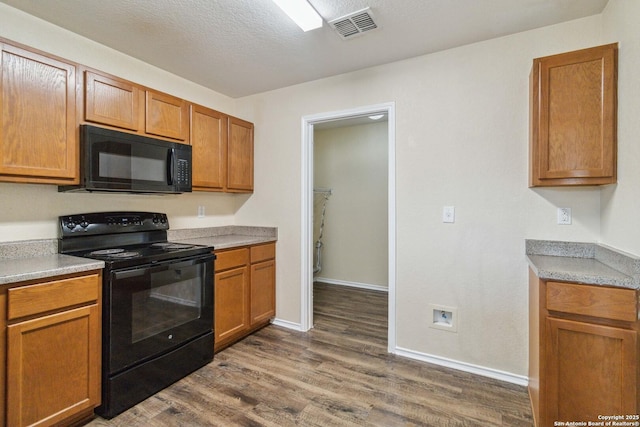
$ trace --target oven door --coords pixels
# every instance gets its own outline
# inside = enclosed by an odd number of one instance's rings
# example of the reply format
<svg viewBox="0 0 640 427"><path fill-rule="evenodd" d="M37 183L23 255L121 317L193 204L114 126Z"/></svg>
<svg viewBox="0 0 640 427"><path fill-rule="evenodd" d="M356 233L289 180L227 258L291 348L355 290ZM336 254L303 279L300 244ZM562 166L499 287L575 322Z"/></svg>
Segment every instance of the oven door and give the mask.
<svg viewBox="0 0 640 427"><path fill-rule="evenodd" d="M213 255L204 255L196 258L168 261L161 263L111 271L105 295L104 344L105 363L109 374L114 374L127 368L171 350L195 338L212 331L213 327Z"/></svg>

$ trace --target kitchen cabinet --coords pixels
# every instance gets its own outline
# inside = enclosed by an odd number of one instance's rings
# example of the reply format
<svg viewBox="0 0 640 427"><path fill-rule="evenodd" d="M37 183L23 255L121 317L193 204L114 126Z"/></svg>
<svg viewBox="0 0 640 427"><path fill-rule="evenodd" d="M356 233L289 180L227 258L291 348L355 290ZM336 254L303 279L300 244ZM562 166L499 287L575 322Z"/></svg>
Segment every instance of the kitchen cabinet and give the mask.
<svg viewBox="0 0 640 427"><path fill-rule="evenodd" d="M102 274L101 270L81 274L52 278L48 280L22 283L0 289L0 304L3 308L0 328L7 344L0 353L6 362L6 370L0 377L6 378L6 389L0 395L5 394L6 399L0 400L0 406L6 401L6 411L0 410L0 425L20 426L35 425L42 426L71 424L92 416L94 408L100 404L101 336L101 292ZM6 412L6 420L1 418Z"/></svg>
<svg viewBox="0 0 640 427"><path fill-rule="evenodd" d="M268 323L275 315L275 242L262 245L255 245L250 248L251 254L251 294L250 323L252 327L262 324Z"/></svg>
<svg viewBox="0 0 640 427"><path fill-rule="evenodd" d="M530 164L529 183L530 187L543 186L598 185L615 183L617 179L617 43L534 59L530 77Z"/></svg>
<svg viewBox="0 0 640 427"><path fill-rule="evenodd" d="M640 328L638 318L638 291L631 289L541 280L530 270L530 323L529 388L536 425L541 426L553 425L554 421L598 421L598 415L609 414L633 415L640 412L640 371L638 365L638 335Z"/></svg>
<svg viewBox="0 0 640 427"><path fill-rule="evenodd" d="M185 100L163 93L147 89L146 92L146 100L145 119L146 133L158 136L169 138L188 143L189 135L189 125L188 104Z"/></svg>
<svg viewBox="0 0 640 427"><path fill-rule="evenodd" d="M217 258L215 264L214 323L215 351L218 351L245 337L256 330L268 324L275 315L275 243L268 243L238 248L215 251Z"/></svg>
<svg viewBox="0 0 640 427"><path fill-rule="evenodd" d="M0 40L1 55L0 60L0 181L63 184L78 184L78 141L76 121L76 66L72 63L23 48L4 43Z"/></svg>
<svg viewBox="0 0 640 427"><path fill-rule="evenodd" d="M216 351L236 341L248 333L250 323L249 316L250 292L249 251L248 247L224 251L216 251L215 273L214 284L214 346Z"/></svg>
<svg viewBox="0 0 640 427"><path fill-rule="evenodd" d="M229 117L228 130L227 161L227 190L230 192L252 192L254 183L253 179L254 173L254 128L252 123L233 117Z"/></svg>
<svg viewBox="0 0 640 427"><path fill-rule="evenodd" d="M83 68L84 80L84 121L134 132L142 135L166 138L188 144L189 136L189 125L188 104L185 100L144 87L120 78L96 71Z"/></svg>
<svg viewBox="0 0 640 427"><path fill-rule="evenodd" d="M228 120L226 115L217 111L197 105L191 104L191 139L193 164L192 169L192 186L194 191L222 191L226 188L227 152L227 126Z"/></svg>
<svg viewBox="0 0 640 427"><path fill-rule="evenodd" d="M249 122L233 117L205 107L191 104L191 144L193 148L193 189L202 191L253 192L253 124Z"/></svg>
<svg viewBox="0 0 640 427"><path fill-rule="evenodd" d="M144 111L141 107L141 100L144 92L141 87L130 82L120 79L85 70L84 75L85 105L85 114L84 118L86 121L138 132L142 127Z"/></svg>

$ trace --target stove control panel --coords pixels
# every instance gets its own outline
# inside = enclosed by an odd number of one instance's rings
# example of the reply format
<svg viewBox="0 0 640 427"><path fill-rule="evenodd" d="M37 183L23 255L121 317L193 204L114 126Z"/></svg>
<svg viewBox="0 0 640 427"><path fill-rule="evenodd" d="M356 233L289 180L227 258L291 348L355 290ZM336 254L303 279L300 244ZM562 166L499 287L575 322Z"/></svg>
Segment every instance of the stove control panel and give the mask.
<svg viewBox="0 0 640 427"><path fill-rule="evenodd" d="M60 233L61 237L76 235L92 235L148 231L159 230L169 230L169 224L167 215L163 213L139 212L102 212L100 213L91 213L61 216L59 219Z"/></svg>

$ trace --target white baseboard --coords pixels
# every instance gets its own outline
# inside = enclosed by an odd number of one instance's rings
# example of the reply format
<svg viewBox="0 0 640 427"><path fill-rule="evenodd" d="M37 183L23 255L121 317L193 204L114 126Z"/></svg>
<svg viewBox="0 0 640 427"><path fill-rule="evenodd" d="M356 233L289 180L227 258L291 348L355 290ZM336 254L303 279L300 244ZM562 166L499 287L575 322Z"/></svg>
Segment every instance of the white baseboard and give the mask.
<svg viewBox="0 0 640 427"><path fill-rule="evenodd" d="M302 329L302 327L300 323L296 323L276 318L271 323L274 325L283 327L289 329L302 332L307 332Z"/></svg>
<svg viewBox="0 0 640 427"><path fill-rule="evenodd" d="M401 356L454 369L491 378L522 386L528 386L528 377L494 369L471 364L437 356L418 352L404 348L396 347L394 354Z"/></svg>
<svg viewBox="0 0 640 427"><path fill-rule="evenodd" d="M396 355L416 360L462 371L522 386L528 386L528 377L490 368L479 366L442 357L419 352L399 347L396 347L394 353ZM301 324L279 319L273 319L272 324L296 331L307 332L302 330Z"/></svg>
<svg viewBox="0 0 640 427"><path fill-rule="evenodd" d="M388 292L388 287L379 285L369 284L357 282L353 282L327 278L323 277L314 277L314 281L335 285L359 288L377 291Z"/></svg>

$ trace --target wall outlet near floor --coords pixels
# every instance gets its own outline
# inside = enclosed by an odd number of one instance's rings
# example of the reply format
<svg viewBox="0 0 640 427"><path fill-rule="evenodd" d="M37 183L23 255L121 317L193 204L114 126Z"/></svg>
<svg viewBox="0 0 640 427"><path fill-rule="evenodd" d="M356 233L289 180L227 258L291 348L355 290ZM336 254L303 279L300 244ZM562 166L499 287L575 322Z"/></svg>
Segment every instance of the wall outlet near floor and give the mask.
<svg viewBox="0 0 640 427"><path fill-rule="evenodd" d="M201 218L205 217L205 206L198 206L197 213L197 217L199 218Z"/></svg>
<svg viewBox="0 0 640 427"><path fill-rule="evenodd" d="M560 225L571 225L571 208L558 208L557 211L557 223Z"/></svg>
<svg viewBox="0 0 640 427"><path fill-rule="evenodd" d="M453 332L457 332L457 308L453 307L429 304L430 322L429 327Z"/></svg>

